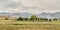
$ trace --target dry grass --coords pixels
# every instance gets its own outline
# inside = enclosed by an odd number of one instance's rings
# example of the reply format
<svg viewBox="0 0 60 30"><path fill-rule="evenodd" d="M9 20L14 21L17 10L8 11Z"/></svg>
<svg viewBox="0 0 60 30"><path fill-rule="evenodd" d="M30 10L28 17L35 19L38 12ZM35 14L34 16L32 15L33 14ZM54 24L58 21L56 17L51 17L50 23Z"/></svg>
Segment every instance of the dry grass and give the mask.
<svg viewBox="0 0 60 30"><path fill-rule="evenodd" d="M51 22L30 22L28 21L24 22L26 21L21 21L9 20L0 20L0 30L60 30L60 22L59 21Z"/></svg>

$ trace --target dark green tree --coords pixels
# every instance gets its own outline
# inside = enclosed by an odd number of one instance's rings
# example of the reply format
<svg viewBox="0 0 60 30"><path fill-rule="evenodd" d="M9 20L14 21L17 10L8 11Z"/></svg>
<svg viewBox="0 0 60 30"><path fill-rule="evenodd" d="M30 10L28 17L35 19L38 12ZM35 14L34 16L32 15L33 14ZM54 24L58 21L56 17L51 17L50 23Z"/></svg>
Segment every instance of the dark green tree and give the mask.
<svg viewBox="0 0 60 30"><path fill-rule="evenodd" d="M45 20L42 18L40 18L40 20Z"/></svg>
<svg viewBox="0 0 60 30"><path fill-rule="evenodd" d="M28 18L24 18L25 21L30 20Z"/></svg>
<svg viewBox="0 0 60 30"><path fill-rule="evenodd" d="M56 21L58 19L56 18L52 20Z"/></svg>
<svg viewBox="0 0 60 30"><path fill-rule="evenodd" d="M5 20L8 20L8 18L5 18Z"/></svg>
<svg viewBox="0 0 60 30"><path fill-rule="evenodd" d="M17 20L23 21L23 19L24 18L21 17L17 18Z"/></svg>
<svg viewBox="0 0 60 30"><path fill-rule="evenodd" d="M31 21L33 21L37 20L37 16L36 15L32 15L30 18Z"/></svg>

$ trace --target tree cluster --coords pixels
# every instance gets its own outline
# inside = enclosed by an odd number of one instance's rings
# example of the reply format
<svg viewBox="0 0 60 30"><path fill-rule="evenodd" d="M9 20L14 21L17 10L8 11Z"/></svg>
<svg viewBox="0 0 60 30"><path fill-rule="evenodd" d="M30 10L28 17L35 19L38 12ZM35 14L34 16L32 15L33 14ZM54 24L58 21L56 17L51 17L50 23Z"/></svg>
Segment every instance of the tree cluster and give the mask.
<svg viewBox="0 0 60 30"><path fill-rule="evenodd" d="M41 21L39 20L44 21L49 21L47 20L51 21L52 21L52 20L52 19L42 18L37 17L36 15L32 15L30 18L26 18L20 17L16 20L23 21ZM56 18L54 19L53 20L56 20L58 19Z"/></svg>

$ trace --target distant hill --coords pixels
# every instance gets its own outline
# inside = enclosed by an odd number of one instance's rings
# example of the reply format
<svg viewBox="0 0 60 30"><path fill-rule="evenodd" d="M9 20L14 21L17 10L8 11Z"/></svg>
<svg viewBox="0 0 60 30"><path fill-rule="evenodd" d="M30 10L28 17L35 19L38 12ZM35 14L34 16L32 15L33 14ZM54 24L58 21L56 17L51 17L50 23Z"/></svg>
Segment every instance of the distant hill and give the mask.
<svg viewBox="0 0 60 30"><path fill-rule="evenodd" d="M15 13L5 12L0 12L0 16L3 15L4 16L8 16L6 15L11 16L19 16L28 17L32 15L32 13L24 12L19 12Z"/></svg>
<svg viewBox="0 0 60 30"><path fill-rule="evenodd" d="M15 13L7 12L0 12L0 16L3 15L4 16L8 16L6 15L11 16L18 16L29 17L33 14L32 13L26 12L19 12ZM57 13L42 13L36 15L43 18L60 18L60 12L55 12Z"/></svg>
<svg viewBox="0 0 60 30"><path fill-rule="evenodd" d="M41 13L37 15L43 18L60 18L60 12L55 12L57 13Z"/></svg>

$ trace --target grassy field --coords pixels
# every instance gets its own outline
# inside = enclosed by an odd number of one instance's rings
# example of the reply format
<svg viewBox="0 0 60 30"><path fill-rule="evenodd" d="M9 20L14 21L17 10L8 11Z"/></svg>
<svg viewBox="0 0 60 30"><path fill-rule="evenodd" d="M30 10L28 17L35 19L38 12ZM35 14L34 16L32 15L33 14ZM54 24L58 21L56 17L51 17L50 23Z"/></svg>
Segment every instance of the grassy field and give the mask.
<svg viewBox="0 0 60 30"><path fill-rule="evenodd" d="M60 30L60 21L47 22L34 22L30 21L32 22L28 21L21 21L9 20L0 20L0 30Z"/></svg>

